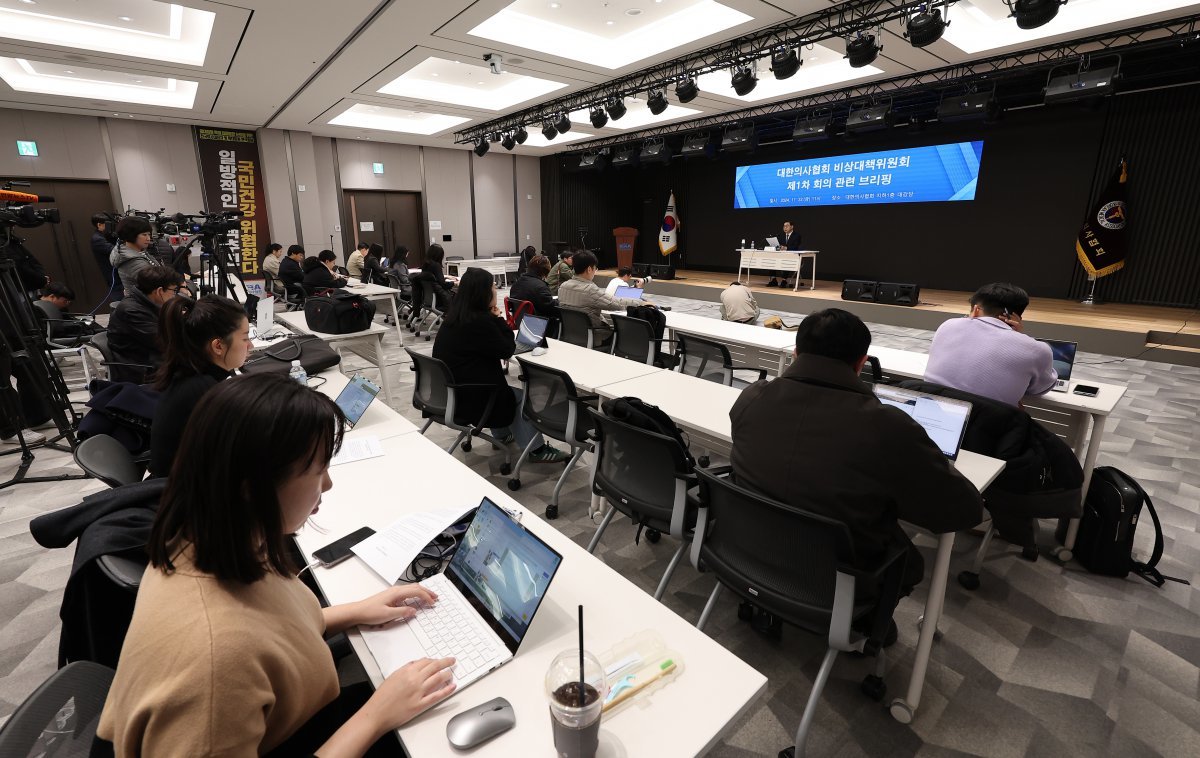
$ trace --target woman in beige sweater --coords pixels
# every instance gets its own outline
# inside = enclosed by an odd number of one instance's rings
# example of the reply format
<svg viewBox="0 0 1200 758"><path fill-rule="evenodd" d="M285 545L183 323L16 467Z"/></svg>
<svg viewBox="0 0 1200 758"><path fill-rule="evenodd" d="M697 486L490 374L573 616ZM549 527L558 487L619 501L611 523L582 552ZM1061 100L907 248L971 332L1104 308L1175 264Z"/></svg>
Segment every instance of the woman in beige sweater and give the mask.
<svg viewBox="0 0 1200 758"><path fill-rule="evenodd" d="M359 706L329 725L332 713L347 713L332 656L322 637L361 624L373 625L408 618L415 612L405 601L436 602L436 596L417 585L395 587L356 603L322 609L313 593L301 583L286 551L286 536L301 528L331 486L327 465L342 440L344 418L333 401L280 375L253 374L225 381L207 393L192 413L147 546L150 559L98 730L99 736L114 743L116 755L256 756L280 748L290 754L361 755L379 739L452 692L451 659L415 661L393 673Z"/></svg>

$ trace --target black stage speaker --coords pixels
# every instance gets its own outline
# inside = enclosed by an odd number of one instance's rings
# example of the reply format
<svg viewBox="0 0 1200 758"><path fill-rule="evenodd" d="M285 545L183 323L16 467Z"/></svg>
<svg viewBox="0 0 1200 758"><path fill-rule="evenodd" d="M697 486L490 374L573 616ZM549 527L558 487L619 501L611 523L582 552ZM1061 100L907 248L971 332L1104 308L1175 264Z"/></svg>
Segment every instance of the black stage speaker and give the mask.
<svg viewBox="0 0 1200 758"><path fill-rule="evenodd" d="M914 306L918 304L920 291L919 285L906 283L894 283L882 282L878 285L875 297L876 302L895 305Z"/></svg>
<svg viewBox="0 0 1200 758"><path fill-rule="evenodd" d="M648 275L650 275L650 264L642 263L634 263L632 266L633 272L633 276L637 278L644 278Z"/></svg>
<svg viewBox="0 0 1200 758"><path fill-rule="evenodd" d="M649 274L655 279L664 280L671 280L675 279L675 270L673 266L669 265L659 265L655 264L650 266Z"/></svg>
<svg viewBox="0 0 1200 758"><path fill-rule="evenodd" d="M843 284L841 296L842 300L872 302L876 300L876 290L878 283L874 281L860 280L845 280Z"/></svg>

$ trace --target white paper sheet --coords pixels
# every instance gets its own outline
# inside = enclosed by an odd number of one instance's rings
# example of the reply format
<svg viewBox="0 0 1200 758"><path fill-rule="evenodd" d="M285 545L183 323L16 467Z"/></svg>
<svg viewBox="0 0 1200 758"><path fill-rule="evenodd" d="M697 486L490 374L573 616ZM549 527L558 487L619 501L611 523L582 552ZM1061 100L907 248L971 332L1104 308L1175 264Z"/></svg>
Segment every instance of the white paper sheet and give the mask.
<svg viewBox="0 0 1200 758"><path fill-rule="evenodd" d="M385 455L380 439L375 436L368 436L353 438L348 436L343 438L342 445L338 453L330 462L330 467Z"/></svg>
<svg viewBox="0 0 1200 758"><path fill-rule="evenodd" d="M440 533L461 519L474 506L464 507L449 507L405 516L388 527L351 548L373 571L390 584L395 583L421 551Z"/></svg>

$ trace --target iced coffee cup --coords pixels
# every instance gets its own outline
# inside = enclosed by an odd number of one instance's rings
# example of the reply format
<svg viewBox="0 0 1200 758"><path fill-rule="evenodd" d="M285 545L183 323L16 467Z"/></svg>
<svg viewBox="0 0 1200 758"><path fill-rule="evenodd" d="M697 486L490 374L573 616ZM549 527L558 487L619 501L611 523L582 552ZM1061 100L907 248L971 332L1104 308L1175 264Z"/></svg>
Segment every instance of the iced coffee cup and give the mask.
<svg viewBox="0 0 1200 758"><path fill-rule="evenodd" d="M583 680L581 688L579 650L575 649L561 652L554 660L546 675L545 682L552 723L555 748L560 758L594 758L597 751L602 708L607 689L603 667L596 657L585 651L583 659Z"/></svg>

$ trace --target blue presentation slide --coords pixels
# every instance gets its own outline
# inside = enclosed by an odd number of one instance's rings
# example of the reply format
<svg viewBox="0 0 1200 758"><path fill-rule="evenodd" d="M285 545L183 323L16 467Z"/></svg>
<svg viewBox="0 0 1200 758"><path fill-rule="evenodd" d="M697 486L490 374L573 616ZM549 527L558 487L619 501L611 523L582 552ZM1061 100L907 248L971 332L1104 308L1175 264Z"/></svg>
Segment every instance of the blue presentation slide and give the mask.
<svg viewBox="0 0 1200 758"><path fill-rule="evenodd" d="M736 167L735 175L735 209L742 209L885 203L936 202L974 200L983 150L983 141L958 143Z"/></svg>

